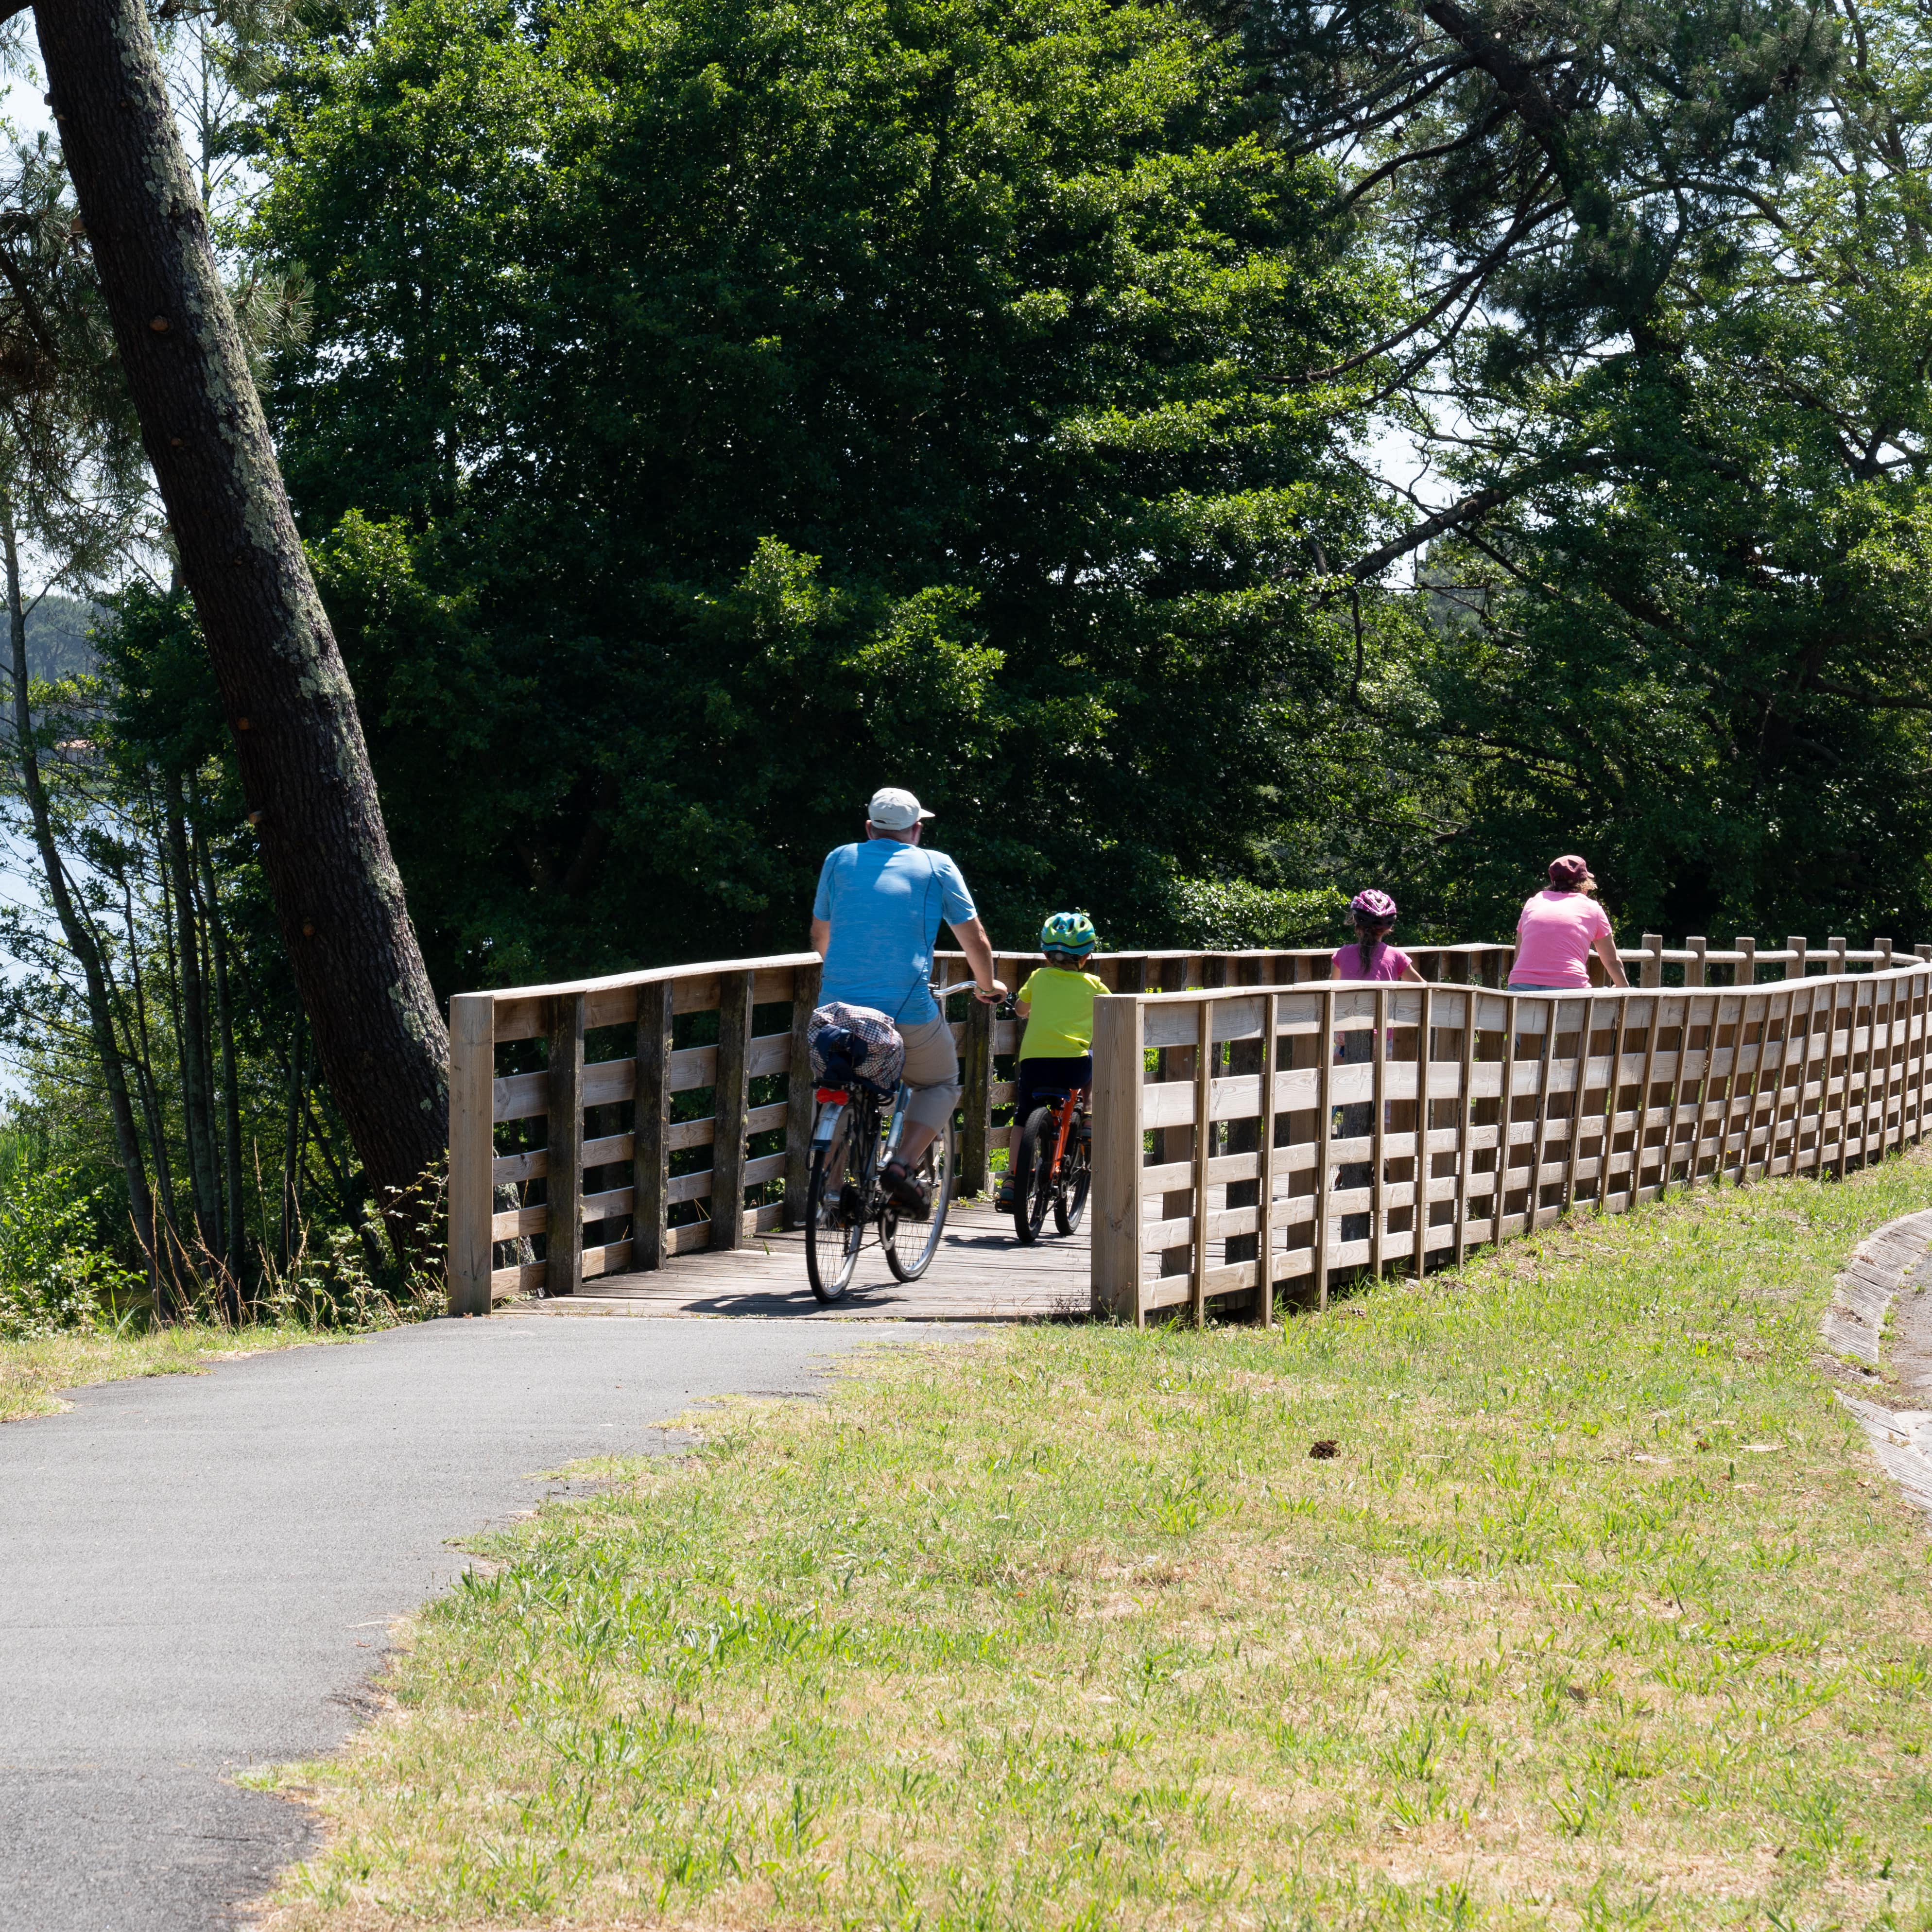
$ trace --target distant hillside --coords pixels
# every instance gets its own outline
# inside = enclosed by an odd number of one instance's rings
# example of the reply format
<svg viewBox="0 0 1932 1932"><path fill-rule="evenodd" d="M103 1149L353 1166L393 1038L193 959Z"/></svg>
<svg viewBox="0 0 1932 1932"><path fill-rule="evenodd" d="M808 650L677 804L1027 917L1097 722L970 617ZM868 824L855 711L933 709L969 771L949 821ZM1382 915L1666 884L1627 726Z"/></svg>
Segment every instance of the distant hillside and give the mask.
<svg viewBox="0 0 1932 1932"><path fill-rule="evenodd" d="M49 594L31 612L26 622L29 672L35 679L50 680L93 671L98 664L98 656L88 641L88 632L95 620L94 606L84 600Z"/></svg>

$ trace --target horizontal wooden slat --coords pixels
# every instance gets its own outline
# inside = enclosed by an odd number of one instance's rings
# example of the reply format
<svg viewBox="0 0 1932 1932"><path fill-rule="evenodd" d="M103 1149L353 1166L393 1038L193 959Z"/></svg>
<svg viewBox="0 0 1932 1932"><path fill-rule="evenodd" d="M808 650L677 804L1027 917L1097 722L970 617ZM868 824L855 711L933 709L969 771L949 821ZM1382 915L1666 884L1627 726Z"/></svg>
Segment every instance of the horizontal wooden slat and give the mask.
<svg viewBox="0 0 1932 1932"><path fill-rule="evenodd" d="M586 1026L593 1027L634 1022L638 988L669 980L674 982L674 1010L679 1012L711 1010L717 1006L719 976L752 970L754 1004L776 1004L791 998L794 968L818 963L816 954L806 952L650 969L590 980L508 989L495 995L494 1036L499 1043L542 1036L548 1029L545 1004L557 994L585 994Z"/></svg>
<svg viewBox="0 0 1932 1932"><path fill-rule="evenodd" d="M536 1116L548 1112L548 1074L543 1071L499 1078L494 1084L494 1118L500 1122ZM634 1057L590 1063L584 1068L584 1093L585 1106L620 1103L634 1096L636 1063ZM704 1090L716 1078L716 1048L713 1046L680 1050L670 1056L670 1090L673 1093ZM791 1042L788 1034L756 1036L752 1042L748 1070L753 1077L788 1072ZM772 1125L782 1123L782 1108Z"/></svg>
<svg viewBox="0 0 1932 1932"><path fill-rule="evenodd" d="M634 1190L628 1186L585 1196L580 1203L584 1222L589 1224L628 1215L633 1205Z"/></svg>

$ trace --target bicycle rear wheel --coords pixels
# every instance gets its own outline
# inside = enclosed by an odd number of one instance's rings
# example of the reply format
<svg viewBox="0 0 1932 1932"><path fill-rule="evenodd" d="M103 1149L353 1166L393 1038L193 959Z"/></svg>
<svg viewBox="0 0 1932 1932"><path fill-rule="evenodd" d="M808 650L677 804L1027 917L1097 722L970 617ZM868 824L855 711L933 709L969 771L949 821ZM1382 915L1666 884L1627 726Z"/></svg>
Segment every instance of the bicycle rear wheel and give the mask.
<svg viewBox="0 0 1932 1932"><path fill-rule="evenodd" d="M1012 1166L1015 1177L1012 1211L1016 1237L1022 1245L1031 1245L1038 1240L1053 1193L1052 1152L1058 1127L1051 1110L1043 1105L1033 1112L1020 1136Z"/></svg>
<svg viewBox="0 0 1932 1932"><path fill-rule="evenodd" d="M903 1282L916 1280L926 1271L938 1250L950 1204L954 1172L954 1131L950 1118L914 1172L915 1178L929 1189L932 1208L929 1218L923 1222L902 1220L896 1211L890 1208L882 1228L882 1244L888 1267L895 1278Z"/></svg>
<svg viewBox="0 0 1932 1932"><path fill-rule="evenodd" d="M862 1174L854 1171L863 1166L854 1118L860 1109L848 1105L830 1144L814 1150L808 1186L806 1243L807 1273L814 1294L822 1303L832 1303L842 1298L854 1276L864 1237L865 1222L854 1206L862 1197Z"/></svg>
<svg viewBox="0 0 1932 1932"><path fill-rule="evenodd" d="M1070 1137L1064 1170L1058 1178L1053 1197L1053 1214L1057 1233L1067 1237L1078 1231L1091 1184L1090 1141L1079 1131L1082 1123L1078 1123Z"/></svg>

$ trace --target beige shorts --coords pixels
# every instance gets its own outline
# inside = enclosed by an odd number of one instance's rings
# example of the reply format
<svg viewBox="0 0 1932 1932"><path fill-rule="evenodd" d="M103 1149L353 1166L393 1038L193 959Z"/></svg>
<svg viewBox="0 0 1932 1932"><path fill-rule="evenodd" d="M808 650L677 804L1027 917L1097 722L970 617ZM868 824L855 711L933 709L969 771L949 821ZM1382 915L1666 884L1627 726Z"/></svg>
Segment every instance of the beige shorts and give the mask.
<svg viewBox="0 0 1932 1932"><path fill-rule="evenodd" d="M902 1078L914 1090L908 1102L907 1120L937 1131L943 1127L956 1107L962 1090L957 1053L950 1025L943 1018L917 1025L899 1026L905 1049Z"/></svg>

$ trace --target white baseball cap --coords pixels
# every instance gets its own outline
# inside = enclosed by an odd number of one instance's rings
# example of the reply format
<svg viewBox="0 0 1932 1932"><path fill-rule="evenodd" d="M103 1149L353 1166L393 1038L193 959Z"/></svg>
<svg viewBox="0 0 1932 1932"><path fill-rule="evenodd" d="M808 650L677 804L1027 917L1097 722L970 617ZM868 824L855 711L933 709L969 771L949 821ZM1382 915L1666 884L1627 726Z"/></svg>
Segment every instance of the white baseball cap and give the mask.
<svg viewBox="0 0 1932 1932"><path fill-rule="evenodd" d="M885 830L904 830L918 823L934 818L934 813L922 808L916 796L908 790L884 786L875 792L868 806L868 821Z"/></svg>

